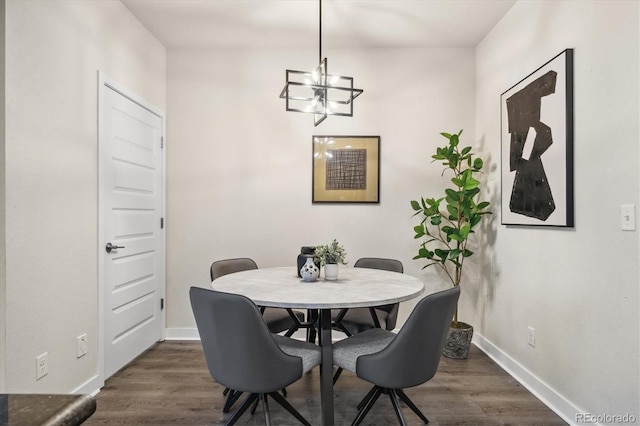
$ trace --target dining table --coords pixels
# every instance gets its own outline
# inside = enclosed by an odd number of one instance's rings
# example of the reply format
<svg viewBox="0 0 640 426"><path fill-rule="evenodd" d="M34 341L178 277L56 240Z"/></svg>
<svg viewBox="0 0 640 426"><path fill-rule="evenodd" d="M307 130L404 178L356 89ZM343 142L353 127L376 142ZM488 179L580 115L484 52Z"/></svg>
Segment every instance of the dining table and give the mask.
<svg viewBox="0 0 640 426"><path fill-rule="evenodd" d="M255 269L232 273L218 278L211 283L211 287L217 291L242 295L249 298L258 306L315 310L319 311L318 320L319 342L321 349L320 384L322 425L334 425L332 330L331 309L368 308L407 301L420 295L424 290L424 284L419 278L406 274L377 269L344 267L340 268L337 280L325 280L322 275L317 281L307 282L298 277L296 269L290 266Z"/></svg>

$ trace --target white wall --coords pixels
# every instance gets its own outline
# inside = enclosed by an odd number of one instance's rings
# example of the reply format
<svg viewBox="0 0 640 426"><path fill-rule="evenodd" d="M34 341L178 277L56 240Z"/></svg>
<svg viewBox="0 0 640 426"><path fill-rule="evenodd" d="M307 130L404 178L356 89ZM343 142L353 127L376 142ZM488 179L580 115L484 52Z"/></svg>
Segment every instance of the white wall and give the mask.
<svg viewBox="0 0 640 426"><path fill-rule="evenodd" d="M566 419L575 423L578 412L615 415L629 413L640 419L639 404L639 237L638 232L620 231L620 204L639 204L639 8L638 1L535 1L519 1L477 48L476 134L498 162L500 153L500 94L566 48L575 48L575 160L575 229L548 229L537 227L507 227L499 225L500 176L498 169L492 176L493 196L498 214L492 228L494 243L487 247L482 283L468 286L473 297L464 310L486 340L485 344L510 366L529 378L539 392L564 413ZM536 347L527 346L527 326L535 327Z"/></svg>
<svg viewBox="0 0 640 426"><path fill-rule="evenodd" d="M6 325L5 304L6 285L5 262L6 258L5 245L5 163L4 157L5 147L5 43L5 13L6 3L4 0L0 0L0 348L5 348ZM5 351L0 349L0 391L5 388Z"/></svg>
<svg viewBox="0 0 640 426"><path fill-rule="evenodd" d="M325 50L330 72L355 77L355 87L365 90L356 100L354 118L330 117L316 129L311 115L285 111L284 101L277 98L284 84L285 69L313 69L317 54L313 50L169 50L167 76L168 187L167 270L167 337L180 336L180 328L195 328L187 296L190 285L209 286L209 265L216 259L241 256L253 257L260 267L291 265L293 271L301 246L328 243L335 237L345 246L350 263L363 256L393 257L403 261L407 273L425 277L420 264L412 260L418 245L413 239L411 200L427 194L444 184L440 168L432 165L430 155L446 141L438 132L466 129L468 145L474 143L474 49ZM380 205L311 205L312 135L381 135ZM444 285L437 279L427 282L429 292ZM400 316L406 315L412 305L403 303Z"/></svg>
<svg viewBox="0 0 640 426"><path fill-rule="evenodd" d="M97 70L101 71L161 109L166 107L166 50L130 13L119 1L9 1L6 10L6 141L4 153L6 161L6 287L6 340L2 348L6 362L5 387L7 392L71 392L96 376L97 368ZM35 357L44 352L49 353L49 374L38 382L35 378ZM76 360L76 337L84 332L88 335L89 353Z"/></svg>

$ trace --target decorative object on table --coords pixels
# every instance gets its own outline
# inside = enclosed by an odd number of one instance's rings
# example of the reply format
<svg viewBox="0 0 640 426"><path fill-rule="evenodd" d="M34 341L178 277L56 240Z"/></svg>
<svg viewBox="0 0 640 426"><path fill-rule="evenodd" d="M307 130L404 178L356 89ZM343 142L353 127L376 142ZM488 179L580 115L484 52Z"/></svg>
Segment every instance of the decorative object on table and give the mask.
<svg viewBox="0 0 640 426"><path fill-rule="evenodd" d="M320 261L315 255L315 246L302 246L299 254L297 258L297 271L298 277L302 278L301 273L302 268L305 264L308 258L312 258L316 266L320 269L321 265Z"/></svg>
<svg viewBox="0 0 640 426"><path fill-rule="evenodd" d="M320 259L321 264L324 268L324 279L332 281L338 279L338 265L341 264L346 265L346 252L343 246L339 244L337 240L335 239L328 245L321 245L316 247L315 252L316 257Z"/></svg>
<svg viewBox="0 0 640 426"><path fill-rule="evenodd" d="M501 95L501 129L502 225L528 225L574 227L573 161L573 49L566 49L509 89Z"/></svg>
<svg viewBox="0 0 640 426"><path fill-rule="evenodd" d="M380 136L312 136L313 152L312 195L312 203L379 203L379 189L380 177L379 173L380 153Z"/></svg>
<svg viewBox="0 0 640 426"><path fill-rule="evenodd" d="M317 280L320 274L320 269L316 265L313 258L307 258L306 262L301 269L300 272L302 279L306 282L312 282Z"/></svg>
<svg viewBox="0 0 640 426"><path fill-rule="evenodd" d="M346 116L353 117L353 100L362 93L362 89L353 88L353 77L348 77L328 74L327 59L322 57L322 0L319 0L319 64L312 72L304 71L286 70L286 83L279 97L286 100L286 111L309 113L314 114L314 126L319 125L329 115Z"/></svg>
<svg viewBox="0 0 640 426"><path fill-rule="evenodd" d="M486 209L491 205L488 201L478 201L481 183L473 175L480 172L484 164L482 158L474 156L470 147L460 148L459 141L462 130L457 134L440 133L449 141L444 147L438 147L432 158L445 166L445 171L450 170L453 174L451 181L453 188L446 188L442 198L422 197L420 201L412 200L411 205L415 212L414 216L419 215L422 219L420 224L414 227L415 239L424 239L413 259L424 259L428 262L423 268L435 265L441 268L454 286L460 286L465 258L474 255L467 247L468 240L474 230L490 212ZM471 325L458 321L458 311L457 306L443 353L446 357L462 359L467 358L473 330Z"/></svg>

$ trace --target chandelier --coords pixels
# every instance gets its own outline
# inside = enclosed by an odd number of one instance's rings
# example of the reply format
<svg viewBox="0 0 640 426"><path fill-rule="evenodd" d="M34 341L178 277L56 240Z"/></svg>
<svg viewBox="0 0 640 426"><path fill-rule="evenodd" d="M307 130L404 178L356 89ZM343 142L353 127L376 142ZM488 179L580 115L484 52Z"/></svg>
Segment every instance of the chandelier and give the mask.
<svg viewBox="0 0 640 426"><path fill-rule="evenodd" d="M280 99L285 99L286 105L286 111L309 113L314 114L314 126L318 126L328 115L345 116L353 117L353 100L362 93L362 89L353 88L353 77L348 77L328 74L327 67L327 59L322 57L322 0L319 0L319 64L312 72L291 70L286 70L286 83L280 95Z"/></svg>

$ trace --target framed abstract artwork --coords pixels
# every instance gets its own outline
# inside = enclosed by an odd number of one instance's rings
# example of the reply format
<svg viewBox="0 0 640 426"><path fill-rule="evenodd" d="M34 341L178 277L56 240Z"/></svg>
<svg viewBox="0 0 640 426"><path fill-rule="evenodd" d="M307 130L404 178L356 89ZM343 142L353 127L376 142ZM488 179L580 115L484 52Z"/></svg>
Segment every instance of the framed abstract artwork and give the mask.
<svg viewBox="0 0 640 426"><path fill-rule="evenodd" d="M312 143L313 147L312 198L312 203L379 203L380 163L380 136L312 136Z"/></svg>
<svg viewBox="0 0 640 426"><path fill-rule="evenodd" d="M501 216L503 225L520 225L568 227L574 227L573 160L573 49L566 49L520 81L501 95L501 179L502 191Z"/></svg>

